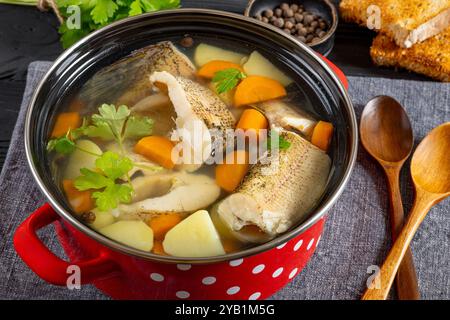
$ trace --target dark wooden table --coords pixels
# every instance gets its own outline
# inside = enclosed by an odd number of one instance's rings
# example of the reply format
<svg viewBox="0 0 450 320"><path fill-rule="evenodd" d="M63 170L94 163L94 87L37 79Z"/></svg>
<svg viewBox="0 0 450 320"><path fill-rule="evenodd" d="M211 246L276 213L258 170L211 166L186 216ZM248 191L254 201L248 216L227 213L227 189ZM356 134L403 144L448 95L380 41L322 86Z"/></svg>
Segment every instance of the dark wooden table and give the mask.
<svg viewBox="0 0 450 320"><path fill-rule="evenodd" d="M0 4L0 168L2 167L9 146L11 134L17 117L25 86L27 67L30 62L37 60L53 60L63 51L59 43L59 37L57 31L58 23L52 12L41 12L33 7L6 5ZM374 34L368 30L350 24L340 23L337 31L334 49L328 58L344 71L346 75L375 76L394 78L423 79L423 77L403 71L398 72L394 70L374 67L370 61L369 52L370 45ZM187 0L182 2L183 7L205 7L242 13L246 4L247 0L217 0L213 1L203 0Z"/></svg>

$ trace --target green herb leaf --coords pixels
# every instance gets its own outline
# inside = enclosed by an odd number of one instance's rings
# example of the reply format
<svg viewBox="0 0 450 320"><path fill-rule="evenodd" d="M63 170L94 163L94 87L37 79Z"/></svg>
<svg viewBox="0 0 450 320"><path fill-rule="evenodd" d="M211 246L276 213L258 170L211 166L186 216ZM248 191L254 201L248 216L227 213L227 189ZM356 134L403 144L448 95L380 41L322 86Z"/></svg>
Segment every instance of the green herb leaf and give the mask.
<svg viewBox="0 0 450 320"><path fill-rule="evenodd" d="M101 211L105 211L117 208L120 203L131 203L132 188L128 185L122 184L113 184L108 186L102 191L98 191L93 193L92 197L96 200L96 204L97 208Z"/></svg>
<svg viewBox="0 0 450 320"><path fill-rule="evenodd" d="M114 181L95 171L85 168L81 168L80 171L82 175L76 178L74 182L75 187L80 191L84 191L90 189L101 189L106 187L111 184L114 184Z"/></svg>
<svg viewBox="0 0 450 320"><path fill-rule="evenodd" d="M152 132L154 121L151 119L147 117L137 117L132 115L128 119L126 123L126 126L124 134L124 139L129 138L138 138L150 135Z"/></svg>
<svg viewBox="0 0 450 320"><path fill-rule="evenodd" d="M130 184L116 183L116 180L128 174L128 173L133 167L132 161L126 157L122 157L118 154L110 151L107 151L100 156L96 161L96 169L95 171L85 168L79 169L82 175L76 178L74 183L76 188L81 191L92 189L98 190L91 195L96 201L96 205L100 211L104 211L116 208L119 203L129 203L131 200L133 190Z"/></svg>
<svg viewBox="0 0 450 320"><path fill-rule="evenodd" d="M291 143L284 138L275 131L271 131L267 139L267 150L271 150L272 148L272 136L275 136L275 139L279 138L278 139L278 149L281 150L287 150L291 145Z"/></svg>
<svg viewBox="0 0 450 320"><path fill-rule="evenodd" d="M73 11L66 9L74 4L80 8L81 18L81 23L80 28L73 29L69 29L66 23L62 24L59 30L63 47L67 48L91 32L100 28L112 22L137 14L165 9L170 9L180 7L180 0L56 0L57 5L61 13L66 20L73 15Z"/></svg>
<svg viewBox="0 0 450 320"><path fill-rule="evenodd" d="M75 149L76 147L74 142L68 138L67 134L66 136L63 137L50 140L47 145L47 150L50 151L56 150L55 151L61 154L68 154L72 153Z"/></svg>
<svg viewBox="0 0 450 320"><path fill-rule="evenodd" d="M93 21L98 24L102 24L107 22L109 17L110 19L114 14L118 8L118 5L112 0L91 0L90 3L93 7L92 11L91 12L91 16Z"/></svg>
<svg viewBox="0 0 450 320"><path fill-rule="evenodd" d="M233 89L238 83L240 80L245 78L246 76L244 73L237 69L233 68L229 68L216 72L212 80L212 82L216 83L216 89L219 94L226 92Z"/></svg>
<svg viewBox="0 0 450 320"><path fill-rule="evenodd" d="M106 151L95 161L96 167L102 171L108 178L114 181L119 178L123 177L127 173L133 168L133 164L131 160L127 157L122 157L118 154L110 151Z"/></svg>

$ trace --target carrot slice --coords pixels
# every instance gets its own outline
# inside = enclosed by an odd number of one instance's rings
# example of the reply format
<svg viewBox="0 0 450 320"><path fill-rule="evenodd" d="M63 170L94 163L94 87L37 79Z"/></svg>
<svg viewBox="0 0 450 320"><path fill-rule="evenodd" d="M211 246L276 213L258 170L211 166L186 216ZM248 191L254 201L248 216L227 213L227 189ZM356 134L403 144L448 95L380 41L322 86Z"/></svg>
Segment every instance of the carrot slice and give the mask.
<svg viewBox="0 0 450 320"><path fill-rule="evenodd" d="M64 112L66 113L61 113L58 115L54 126L51 135L52 138L57 138L63 136L67 133L69 129L74 129L78 128L81 124L81 118L78 112Z"/></svg>
<svg viewBox="0 0 450 320"><path fill-rule="evenodd" d="M135 152L142 155L152 161L157 163L165 168L172 169L174 166L176 161L172 161L172 151L174 144L168 138L161 136L148 136L139 140L135 146L134 149Z"/></svg>
<svg viewBox="0 0 450 320"><path fill-rule="evenodd" d="M92 192L89 190L83 191L79 191L74 185L73 180L63 180L63 188L67 198L72 208L75 212L79 214L90 211L95 207L95 203L92 197Z"/></svg>
<svg viewBox="0 0 450 320"><path fill-rule="evenodd" d="M237 86L234 98L234 105L237 107L247 105L264 101L279 98L287 95L286 91L282 84L275 80L266 77L260 76L248 76L240 82L241 83Z"/></svg>
<svg viewBox="0 0 450 320"><path fill-rule="evenodd" d="M200 68L197 73L198 76L206 78L211 79L213 78L216 72L227 69L232 68L237 69L242 72L244 72L243 68L239 65L238 64L227 61L221 60L214 60L207 63Z"/></svg>
<svg viewBox="0 0 450 320"><path fill-rule="evenodd" d="M169 214L162 214L154 217L150 220L149 225L152 230L154 235L154 239L159 240L163 240L167 232L176 225L183 220L182 219L182 218L179 214L173 213Z"/></svg>
<svg viewBox="0 0 450 320"><path fill-rule="evenodd" d="M313 144L326 152L328 149L331 142L332 137L333 133L333 126L331 123L323 121L319 121L314 128L312 135L311 142Z"/></svg>
<svg viewBox="0 0 450 320"><path fill-rule="evenodd" d="M236 127L237 129L241 129L245 131L250 130L254 130L257 135L259 134L259 130L262 129L267 129L268 127L268 122L266 118L262 113L255 109L246 109L242 114L240 118Z"/></svg>
<svg viewBox="0 0 450 320"><path fill-rule="evenodd" d="M249 167L249 155L247 151L243 150L238 150L230 153L226 156L225 163L216 165L215 171L216 183L222 188L228 192L233 192L239 185L245 176L248 171Z"/></svg>
<svg viewBox="0 0 450 320"><path fill-rule="evenodd" d="M162 241L156 240L153 243L152 252L155 254L164 255L168 255L164 250L163 248Z"/></svg>

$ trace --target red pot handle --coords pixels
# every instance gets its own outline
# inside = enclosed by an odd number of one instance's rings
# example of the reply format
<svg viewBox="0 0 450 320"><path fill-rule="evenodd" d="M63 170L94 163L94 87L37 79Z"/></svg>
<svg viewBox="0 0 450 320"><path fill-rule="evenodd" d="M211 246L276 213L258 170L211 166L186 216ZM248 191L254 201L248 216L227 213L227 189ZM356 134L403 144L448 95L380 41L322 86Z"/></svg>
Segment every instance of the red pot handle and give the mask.
<svg viewBox="0 0 450 320"><path fill-rule="evenodd" d="M329 66L334 72L340 80L345 88L348 90L348 81L344 73L334 64L324 56L318 53L318 54Z"/></svg>
<svg viewBox="0 0 450 320"><path fill-rule="evenodd" d="M92 259L73 263L68 262L61 259L52 253L37 236L36 231L58 220L59 216L50 205L46 203L30 215L17 229L13 239L15 250L24 262L41 278L50 283L57 285L66 286L68 277L74 272L68 269L70 265L77 265L80 269L80 280L81 284L91 283L96 280L110 276L119 270L118 265L111 260L106 252L102 252L96 257Z"/></svg>

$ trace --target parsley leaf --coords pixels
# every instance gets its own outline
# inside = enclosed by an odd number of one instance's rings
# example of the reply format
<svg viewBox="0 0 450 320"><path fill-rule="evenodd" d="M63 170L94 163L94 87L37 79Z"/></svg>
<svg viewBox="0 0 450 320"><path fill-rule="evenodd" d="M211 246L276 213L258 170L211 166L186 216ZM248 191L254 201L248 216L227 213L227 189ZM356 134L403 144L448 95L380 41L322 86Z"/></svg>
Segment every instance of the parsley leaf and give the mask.
<svg viewBox="0 0 450 320"><path fill-rule="evenodd" d="M113 22L133 15L165 9L172 9L180 6L180 0L56 0L57 5L66 22L70 19L73 19L74 10L66 10L72 5L78 6L80 10L80 26L77 28L69 28L67 23L62 24L59 30L61 36L61 40L64 50L86 35L93 31Z"/></svg>
<svg viewBox="0 0 450 320"><path fill-rule="evenodd" d="M280 150L287 150L291 145L291 143L284 138L275 131L271 131L267 139L267 150L271 150L272 148L272 135L276 138L274 139L278 139L278 148ZM275 150L277 147L275 146L274 146Z"/></svg>
<svg viewBox="0 0 450 320"><path fill-rule="evenodd" d="M122 157L118 154L110 151L107 151L100 156L96 161L96 169L92 170L85 168L80 169L81 175L75 179L74 183L76 188L81 191L92 189L97 190L91 195L96 201L96 205L100 211L105 211L116 208L119 203L129 203L131 200L133 190L130 184L117 183L116 180L128 174L128 173L133 167L132 161L126 157Z"/></svg>
<svg viewBox="0 0 450 320"><path fill-rule="evenodd" d="M106 187L103 191L98 191L93 193L92 196L96 200L96 204L97 208L101 211L106 211L111 209L115 209L121 203L131 203L131 196L132 190L129 185L119 184L111 184Z"/></svg>
<svg viewBox="0 0 450 320"><path fill-rule="evenodd" d="M96 167L102 171L107 177L113 181L123 176L127 173L133 168L133 164L131 160L126 157L122 157L118 154L110 151L106 151L95 161Z"/></svg>
<svg viewBox="0 0 450 320"><path fill-rule="evenodd" d="M83 191L90 189L100 189L104 188L113 183L110 179L99 173L86 168L81 168L80 171L82 175L76 178L74 184L78 190Z"/></svg>
<svg viewBox="0 0 450 320"><path fill-rule="evenodd" d="M213 79L212 77L212 82L216 83L216 89L219 94L226 92L233 89L237 85L240 80L245 78L247 76L242 72L235 68L228 68L215 73Z"/></svg>
<svg viewBox="0 0 450 320"><path fill-rule="evenodd" d="M150 135L152 131L154 122L153 120L147 117L137 117L133 115L129 117L127 121L126 126L124 133L124 139L129 138L139 138L145 136Z"/></svg>
<svg viewBox="0 0 450 320"><path fill-rule="evenodd" d="M75 150L76 146L74 142L69 138L70 131L70 129L66 135L66 136L61 137L50 140L47 145L47 150L50 151L54 150L59 153L62 154L69 154L73 152Z"/></svg>
<svg viewBox="0 0 450 320"><path fill-rule="evenodd" d="M118 8L118 5L112 0L91 0L90 3L93 7L92 11L90 13L93 21L98 24L102 24L107 22L109 18L113 17L114 14Z"/></svg>

